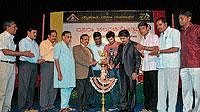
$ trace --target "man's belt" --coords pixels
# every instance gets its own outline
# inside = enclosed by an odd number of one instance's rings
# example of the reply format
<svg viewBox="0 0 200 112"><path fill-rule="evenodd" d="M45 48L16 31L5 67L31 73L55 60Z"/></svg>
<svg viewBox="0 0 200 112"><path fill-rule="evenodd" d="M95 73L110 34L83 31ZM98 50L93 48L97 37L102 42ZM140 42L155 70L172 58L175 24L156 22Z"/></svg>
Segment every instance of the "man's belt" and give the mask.
<svg viewBox="0 0 200 112"><path fill-rule="evenodd" d="M54 63L54 61L44 61L47 63Z"/></svg>
<svg viewBox="0 0 200 112"><path fill-rule="evenodd" d="M16 63L14 62L16 61L7 61L1 60L1 62L12 64Z"/></svg>

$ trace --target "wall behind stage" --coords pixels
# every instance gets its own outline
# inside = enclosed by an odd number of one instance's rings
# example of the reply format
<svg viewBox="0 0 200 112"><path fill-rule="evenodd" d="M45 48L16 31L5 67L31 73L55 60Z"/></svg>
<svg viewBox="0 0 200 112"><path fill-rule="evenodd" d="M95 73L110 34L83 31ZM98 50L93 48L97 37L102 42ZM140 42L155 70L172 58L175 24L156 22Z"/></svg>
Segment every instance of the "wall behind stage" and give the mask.
<svg viewBox="0 0 200 112"><path fill-rule="evenodd" d="M140 40L140 36L137 27L138 23L142 21L145 21L151 25L151 32L155 33L154 32L154 16L153 11L147 10L119 10L115 11L76 11L58 12L60 13L56 12L51 13L50 20L50 28L58 31L58 39L61 40L61 33L66 30L71 31L73 36L71 45L73 46L79 44L79 39L80 35L87 33L91 38L90 41L91 44L93 41L92 34L97 31L102 33L104 43L107 43L105 36L108 31L112 31L116 33L115 34L117 37L119 31L125 29L129 31L131 35L131 39L138 42ZM118 38L116 40L120 41Z"/></svg>

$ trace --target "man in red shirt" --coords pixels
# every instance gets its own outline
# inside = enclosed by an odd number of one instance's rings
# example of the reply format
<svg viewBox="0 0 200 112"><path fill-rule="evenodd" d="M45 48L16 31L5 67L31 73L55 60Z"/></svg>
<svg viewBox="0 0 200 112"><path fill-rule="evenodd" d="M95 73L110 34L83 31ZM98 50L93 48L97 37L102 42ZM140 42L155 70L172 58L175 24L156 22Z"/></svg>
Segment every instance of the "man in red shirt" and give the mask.
<svg viewBox="0 0 200 112"><path fill-rule="evenodd" d="M179 18L179 22L182 27L180 31L181 33L181 48L182 46L181 53L181 71L180 75L182 80L182 87L183 107L183 112L188 112L192 111L196 112L200 112L200 25L192 24L191 19L192 21L192 13L188 11L180 13ZM192 110L193 100L195 100L194 108ZM193 99L193 88L194 90L195 95L195 99Z"/></svg>
<svg viewBox="0 0 200 112"><path fill-rule="evenodd" d="M110 93L112 105L112 107L107 110L111 111L115 111L118 110L118 106L119 102L121 84L120 81L119 69L119 65L116 66L116 67L109 71L109 77L113 78L111 77L113 77L117 79L118 79L116 84L113 88ZM115 39L115 33L111 31L109 31L108 33L107 31L106 37L109 43L105 45L104 49L108 57L108 61L110 65L113 65L114 58L116 57L118 49L118 47L121 43L122 42L117 42Z"/></svg>

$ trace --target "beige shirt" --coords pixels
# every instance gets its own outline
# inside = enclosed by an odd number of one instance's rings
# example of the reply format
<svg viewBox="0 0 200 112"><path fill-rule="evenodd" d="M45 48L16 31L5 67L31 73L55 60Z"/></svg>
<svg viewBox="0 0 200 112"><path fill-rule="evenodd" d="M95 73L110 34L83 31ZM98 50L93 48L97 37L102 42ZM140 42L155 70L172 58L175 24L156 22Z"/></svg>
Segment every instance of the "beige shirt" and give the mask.
<svg viewBox="0 0 200 112"><path fill-rule="evenodd" d="M54 53L54 46L49 40L49 39L42 41L40 45L40 54L43 60L44 58L45 60L46 61L52 61L53 62L54 61L53 57Z"/></svg>
<svg viewBox="0 0 200 112"><path fill-rule="evenodd" d="M7 49L15 51L16 49L16 45L15 45L13 40L14 36L9 33L10 32L5 31L4 32L0 34L0 60L7 61L13 61L13 63L16 59L16 57L15 56L5 55L4 55L2 50L5 49Z"/></svg>

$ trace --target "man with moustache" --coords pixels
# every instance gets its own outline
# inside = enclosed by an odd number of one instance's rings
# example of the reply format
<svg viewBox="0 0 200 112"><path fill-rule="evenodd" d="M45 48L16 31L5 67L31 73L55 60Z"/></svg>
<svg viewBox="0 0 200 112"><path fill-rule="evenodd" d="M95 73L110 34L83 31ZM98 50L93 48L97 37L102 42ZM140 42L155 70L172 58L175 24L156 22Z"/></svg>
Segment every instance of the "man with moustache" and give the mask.
<svg viewBox="0 0 200 112"><path fill-rule="evenodd" d="M156 20L156 25L158 30L161 34L160 33L159 44L159 50L157 49L153 51L151 51L150 55L155 53L152 52L156 52L156 54L154 54L158 56L158 101L157 108L158 112L175 112L176 110L177 97L178 89L179 74L180 64L180 51L181 47L180 38L180 33L177 29L171 28L171 27L167 25L167 22L165 18L161 17ZM167 107L166 101L168 95L168 110Z"/></svg>
<svg viewBox="0 0 200 112"><path fill-rule="evenodd" d="M34 54L29 51L21 51L23 52L16 51L16 46L13 40L17 30L18 29L16 24L15 21L9 20L11 21L6 21L3 25L4 32L0 34L0 112L7 112L11 111L11 102L14 89L15 79L15 75L18 74L18 69L16 63L16 56L34 57Z"/></svg>
<svg viewBox="0 0 200 112"><path fill-rule="evenodd" d="M40 92L40 100L41 112L50 111L54 111L57 109L54 106L54 102L56 98L57 90L57 89L53 87L54 73L54 61L53 57L54 51L54 45L56 44L57 40L57 32L54 30L50 30L48 34L48 38L47 39L42 41L40 45L40 54L43 60L44 58L45 62L41 64L40 68L41 74Z"/></svg>
<svg viewBox="0 0 200 112"><path fill-rule="evenodd" d="M89 83L90 83L89 79L90 80L88 76L89 72L90 66L95 65L96 65L97 61L95 61L92 53L88 47L87 46L89 43L89 36L86 34L82 34L80 37L80 45L77 45L73 47L73 53L75 61L76 75L76 91L78 95L77 101L79 106L78 111L82 112L83 110L87 110L88 108L88 101L87 103L90 94L89 91L90 93L89 87L90 89Z"/></svg>
<svg viewBox="0 0 200 112"><path fill-rule="evenodd" d="M182 45L181 54L181 70L180 74L182 81L182 89L183 107L183 112L191 112L189 111L195 112L199 112L200 110L200 25L194 24L192 22L192 13L189 11L184 11L179 14L179 22L182 27L180 31L181 33L181 47ZM193 100L195 100L194 107L192 110ZM194 98L193 95L193 89L194 91Z"/></svg>
<svg viewBox="0 0 200 112"><path fill-rule="evenodd" d="M74 108L71 108L69 104L70 96L74 87L76 86L75 79L75 61L73 55L72 49L70 45L72 37L72 35L70 31L64 31L61 36L62 36L62 41L61 41L55 45L54 56L55 67L54 68L54 88L60 88L59 91L60 89L61 102L60 104L61 108L59 112L65 112L74 111Z"/></svg>
<svg viewBox="0 0 200 112"><path fill-rule="evenodd" d="M36 56L32 58L28 57L20 56L19 61L20 59L19 66L19 81L18 98L18 106L21 112L25 111L34 110L33 107L33 102L35 90L35 83L38 72L37 65L45 61L42 59L41 59L39 51L39 47L35 40L37 36L37 30L34 28L30 27L27 31L27 37L23 38L19 43L19 51L30 51Z"/></svg>

